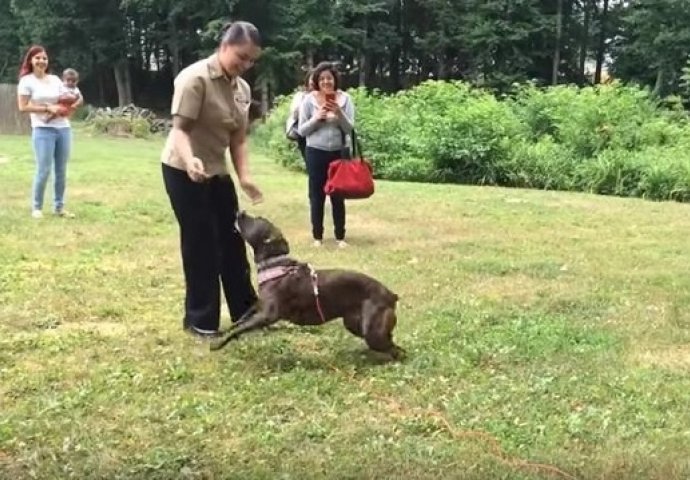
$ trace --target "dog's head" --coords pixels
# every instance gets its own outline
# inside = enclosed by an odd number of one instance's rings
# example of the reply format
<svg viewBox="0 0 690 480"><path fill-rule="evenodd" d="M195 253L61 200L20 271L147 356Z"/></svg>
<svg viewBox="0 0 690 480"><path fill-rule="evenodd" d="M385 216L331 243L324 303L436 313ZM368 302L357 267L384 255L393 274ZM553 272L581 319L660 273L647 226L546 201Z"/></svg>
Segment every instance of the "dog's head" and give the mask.
<svg viewBox="0 0 690 480"><path fill-rule="evenodd" d="M281 231L269 221L262 217L253 217L241 210L237 215L237 229L242 237L251 247L254 253L254 258L256 263L281 255L285 255L289 253L289 245L287 241L283 236Z"/></svg>

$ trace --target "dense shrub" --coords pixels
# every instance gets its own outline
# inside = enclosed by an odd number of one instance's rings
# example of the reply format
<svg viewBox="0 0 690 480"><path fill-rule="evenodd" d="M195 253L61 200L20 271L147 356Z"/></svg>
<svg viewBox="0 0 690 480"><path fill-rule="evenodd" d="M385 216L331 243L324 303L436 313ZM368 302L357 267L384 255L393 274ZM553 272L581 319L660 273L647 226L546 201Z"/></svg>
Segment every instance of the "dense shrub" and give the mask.
<svg viewBox="0 0 690 480"><path fill-rule="evenodd" d="M356 105L356 125L366 156L372 163L377 177L394 180L487 184L532 188L585 191L603 194L690 201L690 125L686 114L671 104L658 101L646 89L614 83L609 85L582 88L571 86L540 88L530 85L518 86L511 96L499 99L484 90L473 88L462 82L443 82L429 81L409 90L389 95L357 89L350 90ZM290 98L280 100L265 124L257 130L255 142L268 148L272 156L285 166L302 169L302 161L293 143L284 138L284 125Z"/></svg>
<svg viewBox="0 0 690 480"><path fill-rule="evenodd" d="M296 143L287 139L285 133L285 124L291 100L291 96L283 96L276 99L276 105L264 123L254 130L251 135L252 144L256 147L263 150L282 165L288 168L305 171L305 167L302 159L296 147Z"/></svg>
<svg viewBox="0 0 690 480"><path fill-rule="evenodd" d="M505 185L524 188L531 188L557 190L572 190L576 188L574 181L574 173L576 164L573 160L575 156L570 148L557 143L551 135L544 135L535 141L521 139L512 144L509 157L502 165L506 178Z"/></svg>
<svg viewBox="0 0 690 480"><path fill-rule="evenodd" d="M93 109L94 108L87 104L81 104L72 115L71 119L75 121L84 121L88 116Z"/></svg>
<svg viewBox="0 0 690 480"><path fill-rule="evenodd" d="M687 150L683 151L675 147L649 147L640 151L628 152L621 150L608 150L599 155L580 164L576 172L576 181L578 190L602 194L641 197L656 200L675 200L685 202L690 201L690 163L687 156Z"/></svg>
<svg viewBox="0 0 690 480"><path fill-rule="evenodd" d="M379 177L392 179L495 184L503 181L500 165L510 156L510 143L526 133L525 128L507 104L501 103L489 94L458 82L428 82L418 87L392 96L383 96L376 92L370 95L361 90L353 92L357 109L357 127L368 155Z"/></svg>
<svg viewBox="0 0 690 480"><path fill-rule="evenodd" d="M172 121L167 118L158 118L151 110L131 104L115 108L95 108L87 107L82 111L75 112L75 119L77 114L97 133L119 136L133 136L139 138L145 138L153 134L166 134L172 127Z"/></svg>
<svg viewBox="0 0 690 480"><path fill-rule="evenodd" d="M97 117L88 122L95 132L115 136L133 136L137 138L146 138L150 136L151 125L148 120L142 118L120 117Z"/></svg>
<svg viewBox="0 0 690 480"><path fill-rule="evenodd" d="M529 85L521 88L512 102L513 108L522 122L528 125L533 141L547 134L553 136L557 143L567 146L579 158L589 158L609 148L621 148L627 150L634 150L645 146L665 142L664 133L672 135L672 122L662 114L658 104L647 90L616 84L584 88L572 86L561 86L544 89L538 89Z"/></svg>

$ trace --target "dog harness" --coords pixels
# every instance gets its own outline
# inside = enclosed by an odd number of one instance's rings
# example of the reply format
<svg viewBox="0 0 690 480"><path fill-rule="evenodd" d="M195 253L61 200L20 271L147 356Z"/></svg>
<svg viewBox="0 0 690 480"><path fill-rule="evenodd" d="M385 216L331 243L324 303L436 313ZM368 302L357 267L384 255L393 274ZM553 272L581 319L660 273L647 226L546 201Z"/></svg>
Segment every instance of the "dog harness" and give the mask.
<svg viewBox="0 0 690 480"><path fill-rule="evenodd" d="M257 276L259 288L260 287L265 284L296 272L301 267L298 265L290 265L288 266L278 266L259 269ZM315 298L316 308L322 323L326 323L325 316L322 309L319 296L318 281L318 276L314 268L309 264L307 264L309 269L313 292Z"/></svg>
<svg viewBox="0 0 690 480"><path fill-rule="evenodd" d="M294 265L288 266L278 266L267 268L262 269L258 271L257 276L259 287L266 283L283 277L297 271L299 267Z"/></svg>
<svg viewBox="0 0 690 480"><path fill-rule="evenodd" d="M321 307L319 296L318 281L318 277L316 272L314 268L309 264L308 265L310 271L310 275L312 282L313 293L314 293L317 311L320 317L322 323L326 323L325 316Z"/></svg>

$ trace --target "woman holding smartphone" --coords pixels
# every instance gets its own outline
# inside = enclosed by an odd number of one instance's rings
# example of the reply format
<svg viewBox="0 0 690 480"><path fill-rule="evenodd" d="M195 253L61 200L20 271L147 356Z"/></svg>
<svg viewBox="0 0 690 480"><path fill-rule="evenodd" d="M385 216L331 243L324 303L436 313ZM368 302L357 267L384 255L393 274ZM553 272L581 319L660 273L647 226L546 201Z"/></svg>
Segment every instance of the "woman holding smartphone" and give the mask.
<svg viewBox="0 0 690 480"><path fill-rule="evenodd" d="M330 163L340 158L342 150L350 144L348 140L354 126L354 105L350 96L339 89L340 83L339 73L331 62L322 62L313 70L314 91L305 96L300 109L298 128L298 134L306 138L306 152L305 150L310 206L310 214L314 246L321 246L323 241L324 227L323 223L325 199L324 189ZM335 238L339 247L346 247L345 236L345 208L344 199L330 196Z"/></svg>

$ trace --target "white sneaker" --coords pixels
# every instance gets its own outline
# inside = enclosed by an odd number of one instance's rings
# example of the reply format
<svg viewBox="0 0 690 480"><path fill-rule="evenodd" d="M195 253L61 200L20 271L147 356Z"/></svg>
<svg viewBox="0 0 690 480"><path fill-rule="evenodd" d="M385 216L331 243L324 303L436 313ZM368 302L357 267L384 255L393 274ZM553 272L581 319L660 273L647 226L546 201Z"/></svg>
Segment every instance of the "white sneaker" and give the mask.
<svg viewBox="0 0 690 480"><path fill-rule="evenodd" d="M313 247L321 247L323 243L321 240L314 240L312 244Z"/></svg>
<svg viewBox="0 0 690 480"><path fill-rule="evenodd" d="M43 218L43 214L41 210L33 210L32 213L32 217L35 219L39 219Z"/></svg>
<svg viewBox="0 0 690 480"><path fill-rule="evenodd" d="M344 240L338 240L337 243L338 248L346 248L349 246L347 242Z"/></svg>

